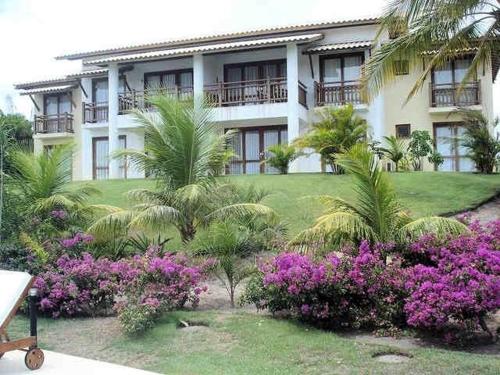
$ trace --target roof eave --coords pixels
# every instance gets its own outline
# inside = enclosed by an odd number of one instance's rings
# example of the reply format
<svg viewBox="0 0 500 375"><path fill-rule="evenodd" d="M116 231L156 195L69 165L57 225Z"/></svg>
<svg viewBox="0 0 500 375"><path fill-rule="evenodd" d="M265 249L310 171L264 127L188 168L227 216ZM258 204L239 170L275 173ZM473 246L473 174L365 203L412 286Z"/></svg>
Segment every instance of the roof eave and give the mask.
<svg viewBox="0 0 500 375"><path fill-rule="evenodd" d="M202 43L211 42L234 41L251 37L260 37L268 35L270 36L282 33L294 33L332 28L337 28L355 26L373 25L380 23L380 18L375 17L363 19L329 22L274 28L243 32L230 33L204 37L180 39L164 42L144 44L135 46L114 48L56 56L55 60L78 60L87 58L113 54L127 53L150 50L156 50L168 47L179 47L183 46L188 47Z"/></svg>

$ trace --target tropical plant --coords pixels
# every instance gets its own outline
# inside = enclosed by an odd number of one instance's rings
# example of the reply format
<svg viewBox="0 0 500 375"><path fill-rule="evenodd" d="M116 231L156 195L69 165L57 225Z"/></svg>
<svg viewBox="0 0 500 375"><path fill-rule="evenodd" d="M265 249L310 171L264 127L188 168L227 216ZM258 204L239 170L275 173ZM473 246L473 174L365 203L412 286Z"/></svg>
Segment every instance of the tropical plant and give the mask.
<svg viewBox="0 0 500 375"><path fill-rule="evenodd" d="M226 222L214 223L200 239L196 252L199 255L203 255L211 258L216 261L215 268L215 274L219 280L223 283L229 295L231 307L235 307L235 292L238 285L244 280L253 274L256 269L254 264L252 264L245 259L252 253L260 250L252 239L252 235L248 229Z"/></svg>
<svg viewBox="0 0 500 375"><path fill-rule="evenodd" d="M320 196L319 199L327 208L312 227L302 232L291 243L295 245L299 245L302 250L308 251L312 249L311 245L338 246L347 243L360 243L363 239L373 243L379 242L386 243L393 241L399 244L403 244L424 234L435 233L440 236L463 232L467 230L465 225L451 218L437 217L428 217L413 219L404 211L398 200L388 174L381 169L374 156L367 148L365 144L354 145L347 153L338 156L338 162L352 176L357 197L357 201L349 202L342 199L329 196Z"/></svg>
<svg viewBox="0 0 500 375"><path fill-rule="evenodd" d="M367 124L365 120L355 114L354 107L350 104L340 108L330 107L321 108L318 113L321 118L318 122L312 124L312 129L294 142L300 148L311 148L317 153L321 155L322 161L328 164L334 173L344 173L336 162L336 155L348 149L357 143L365 140L367 132Z"/></svg>
<svg viewBox="0 0 500 375"><path fill-rule="evenodd" d="M422 130L416 130L411 133L411 137L408 146L408 152L415 171L422 171L422 159L427 156L433 152L432 139L428 131Z"/></svg>
<svg viewBox="0 0 500 375"><path fill-rule="evenodd" d="M500 122L498 117L492 126L490 126L488 120L480 111L463 109L459 111L464 121L465 130L462 136L459 140L461 146L468 150L468 155L476 165L477 170L481 173L492 174L500 151L500 140L492 135L494 129Z"/></svg>
<svg viewBox="0 0 500 375"><path fill-rule="evenodd" d="M179 102L164 96L149 98L152 106L157 109L157 113L147 110L136 110L131 113L144 127L145 135L145 144L144 151L134 150L125 150L117 153L116 157L126 156L130 163L141 170L150 172L157 180L157 190L139 189L128 192L129 199L138 203L130 209L124 209L102 205L97 207L104 210L108 213L96 221L89 230L99 238L105 237L111 230L146 229L159 233L169 226L174 226L178 231L183 242L187 243L195 237L198 228L218 218L255 216L270 217L275 215L272 209L257 202L227 201L228 186L217 183L214 176L217 172L212 168L226 151L231 134L218 132L216 124L210 121L210 111L203 109L194 109L191 103Z"/></svg>
<svg viewBox="0 0 500 375"><path fill-rule="evenodd" d="M405 143L403 139L396 137L392 135L390 136L385 136L384 138L387 144L387 147L382 149L388 159L394 162L396 172L400 171L399 170L399 165L401 160L405 158Z"/></svg>
<svg viewBox="0 0 500 375"><path fill-rule="evenodd" d="M439 169L437 168L445 162L444 158L439 152L435 151L431 153L428 158L428 161L433 164L436 170Z"/></svg>
<svg viewBox="0 0 500 375"><path fill-rule="evenodd" d="M378 35L379 39L387 30L393 39L374 51L364 69L362 81L368 95L373 98L382 87L395 79L401 62L407 62L410 70L421 69L423 55L429 55L422 71L408 95L408 99L417 93L423 86L427 76L432 70L440 67L448 61L461 56L465 52L473 56L472 62L462 82L470 80L476 73L481 62L491 66L491 59L499 53L498 37L500 30L499 16L500 9L498 1L480 0L460 1L438 0L391 0L387 6Z"/></svg>
<svg viewBox="0 0 500 375"><path fill-rule="evenodd" d="M281 144L277 144L269 147L267 151L272 154L265 161L265 163L278 170L280 174L288 174L289 164L298 158L301 154L294 145Z"/></svg>
<svg viewBox="0 0 500 375"><path fill-rule="evenodd" d="M15 188L21 194L25 209L29 212L47 216L52 210L62 209L75 213L83 208L89 196L99 191L90 185L83 185L76 188L70 188L69 183L71 179L71 145L54 147L51 153L41 153L37 155L19 150L12 152L10 156L12 167L10 177Z"/></svg>

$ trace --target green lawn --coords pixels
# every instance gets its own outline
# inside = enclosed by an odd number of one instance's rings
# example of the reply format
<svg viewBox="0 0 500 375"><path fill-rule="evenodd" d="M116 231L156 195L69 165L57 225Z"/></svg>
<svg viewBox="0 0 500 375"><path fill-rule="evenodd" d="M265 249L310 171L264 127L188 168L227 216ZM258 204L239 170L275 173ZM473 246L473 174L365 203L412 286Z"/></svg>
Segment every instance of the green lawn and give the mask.
<svg viewBox="0 0 500 375"><path fill-rule="evenodd" d="M60 352L113 362L167 374L388 374L497 374L500 367L500 355L478 354L432 347L417 347L404 350L398 349L391 343L382 345L319 330L291 321L281 320L242 311L230 312L209 311L205 312L178 311L165 318L151 331L139 338L133 339L123 336L119 331L116 320L112 318L103 319L53 320L41 319L39 323L39 337L42 347ZM386 364L376 361L372 355L381 352L391 352L395 350L412 356L408 362L397 364ZM179 319L204 321L209 326L184 329L175 328ZM27 330L27 320L19 317L14 322L14 334L19 335L21 329Z"/></svg>
<svg viewBox="0 0 500 375"><path fill-rule="evenodd" d="M500 192L500 175L482 175L462 173L413 172L415 173L394 173L390 175L402 203L414 216L439 215L465 210L475 206ZM341 197L348 200L353 199L354 193L351 178L345 175L339 176L320 174L295 174L291 175L269 175L222 177L221 180L229 179L239 184L253 184L272 193L264 202L277 211L283 220L288 223L291 236L312 224L315 218L321 212L321 208L315 203L302 197L306 196L328 194ZM129 205L124 194L129 190L137 188L154 187L154 182L150 180L112 180L89 182L102 191L102 195L93 198L93 203L108 204L123 207ZM175 238L171 245L177 245L181 242ZM177 237L176 233L172 231L171 235ZM77 181L74 185L83 184Z"/></svg>

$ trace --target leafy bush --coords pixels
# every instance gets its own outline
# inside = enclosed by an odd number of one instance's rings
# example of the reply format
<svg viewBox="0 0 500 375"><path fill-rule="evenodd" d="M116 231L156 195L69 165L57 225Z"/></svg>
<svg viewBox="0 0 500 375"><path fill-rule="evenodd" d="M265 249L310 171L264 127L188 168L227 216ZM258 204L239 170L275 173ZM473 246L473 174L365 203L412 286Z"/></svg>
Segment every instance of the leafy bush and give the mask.
<svg viewBox="0 0 500 375"><path fill-rule="evenodd" d="M66 255L58 259L53 266L48 266L46 271L40 274L37 278L34 285L40 290L41 299L39 305L41 311L46 314L50 314L55 318L62 316L92 316L107 315L111 313L113 305L113 297L117 293L120 281L124 279L123 268L106 259L95 260L90 254L85 254L80 258L72 258Z"/></svg>
<svg viewBox="0 0 500 375"><path fill-rule="evenodd" d="M439 152L435 151L431 153L428 158L428 161L434 165L435 169L436 169L441 165L443 164L445 160L443 156Z"/></svg>
<svg viewBox="0 0 500 375"><path fill-rule="evenodd" d="M136 256L124 267L123 263L117 262L120 266L125 268L125 273L130 275L129 267L135 273L135 277L130 277L123 283L115 305L115 309L125 331L130 334L138 333L152 326L157 318L167 311L180 308L189 302L192 306L196 307L199 301L199 295L207 288L198 286L204 275L205 265L199 267L190 265L187 257L177 254L167 254L160 256L156 248L151 248L143 257Z"/></svg>
<svg viewBox="0 0 500 375"><path fill-rule="evenodd" d="M408 325L425 329L441 330L453 326L463 332L473 331L479 327L488 330L484 320L488 313L493 312L500 307L500 219L482 228L476 222L470 226L471 234L463 235L445 241L437 239L432 235L425 236L411 246L410 252L424 260L412 268L406 287L410 292L405 305Z"/></svg>
<svg viewBox="0 0 500 375"><path fill-rule="evenodd" d="M272 167L277 169L280 174L288 174L289 164L298 158L302 154L294 146L285 144L278 144L268 147L268 152L272 154L264 161Z"/></svg>
<svg viewBox="0 0 500 375"><path fill-rule="evenodd" d="M320 260L314 260L310 257L293 253L284 253L260 266L260 272L249 284L243 300L255 303L258 308L267 309L273 313L285 310L302 319L316 324L341 327L390 329L404 322L403 311L405 271L401 268L398 261L386 265L381 259L380 253L387 250L382 245L370 246L366 241L359 246L357 255L346 254L341 256L331 254Z"/></svg>
<svg viewBox="0 0 500 375"><path fill-rule="evenodd" d="M420 130L416 130L411 133L411 137L410 141L408 145L408 149L409 155L413 165L414 171L422 171L422 159L432 153L433 150L432 145L432 139L428 131Z"/></svg>

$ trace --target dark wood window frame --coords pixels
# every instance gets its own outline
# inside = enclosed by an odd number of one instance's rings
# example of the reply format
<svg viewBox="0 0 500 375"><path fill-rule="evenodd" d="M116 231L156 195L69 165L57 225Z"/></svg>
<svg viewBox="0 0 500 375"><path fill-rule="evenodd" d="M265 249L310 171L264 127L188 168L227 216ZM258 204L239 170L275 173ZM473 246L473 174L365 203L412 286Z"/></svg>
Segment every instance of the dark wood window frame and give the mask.
<svg viewBox="0 0 500 375"><path fill-rule="evenodd" d="M331 54L324 55L320 55L319 59L320 71L320 81L324 84L324 64L325 60L334 59L341 59L341 81L334 81L342 84L346 82L344 78L345 58L348 57L361 56L361 66L363 66L365 61L365 56L364 52L358 52L354 53Z"/></svg>
<svg viewBox="0 0 500 375"><path fill-rule="evenodd" d="M456 137L457 135L457 130L459 126L464 126L464 122L456 121L455 122L451 121L452 122L433 122L433 132L434 150L437 151L437 144L436 129L440 127L453 127L453 135ZM454 163L454 171L459 173L460 169L460 163L459 163L461 155L459 154L459 150L458 139L456 138L453 141L454 142L453 149L454 153L452 156L442 155L445 159L452 159ZM437 170L436 166L434 170Z"/></svg>
<svg viewBox="0 0 500 375"><path fill-rule="evenodd" d="M163 79L164 75L170 74L174 74L175 76L175 85L181 87L180 76L183 73L191 73L193 80L193 69L191 68L187 68L185 69L168 70L162 71L148 72L144 73L144 90L147 90L148 77L160 75L160 86L164 87L163 86Z"/></svg>
<svg viewBox="0 0 500 375"><path fill-rule="evenodd" d="M284 64L286 70L287 66L287 62L286 59L273 59L271 60L248 61L246 62L236 63L224 64L223 68L224 74L224 82L228 82L228 78L227 73L228 69L235 68L242 68L249 66L258 66L258 75L257 79L265 79L269 77L264 76L264 65L277 65ZM287 78L285 77L277 77L280 78ZM243 71L242 76L243 78Z"/></svg>
<svg viewBox="0 0 500 375"><path fill-rule="evenodd" d="M452 82L449 82L449 84L459 84L462 82L456 82L455 71L456 73L456 65L455 67L456 60L467 58L472 64L473 56L467 55L460 58L452 59L451 62L450 60L451 64ZM431 80L432 84L435 84L435 73L436 69L432 69L431 74ZM477 81L477 71L474 76L473 81Z"/></svg>
<svg viewBox="0 0 500 375"><path fill-rule="evenodd" d="M409 138L411 135L411 124L407 123L409 124L399 124L395 125L395 129L396 137L399 138ZM406 135L400 135L401 129L405 129L405 128L409 129L405 132L403 132L408 134Z"/></svg>
<svg viewBox="0 0 500 375"><path fill-rule="evenodd" d="M97 176L96 159L96 142L99 141L107 140L108 142L108 149L109 147L109 137L107 136L99 136L97 137L92 137L92 175L93 180L96 180ZM127 146L127 139L126 135L119 135L119 140L124 139L125 141L125 149ZM125 163L124 178L127 178L127 163ZM103 169L107 169L109 174L109 162L107 168L100 168Z"/></svg>
<svg viewBox="0 0 500 375"><path fill-rule="evenodd" d="M73 109L72 98L72 94L69 90L68 92L53 93L49 94L44 94L43 97L43 111L44 115L47 115L47 98L50 97L57 97L57 114L60 115L65 113L67 112L61 112L60 108L61 104L61 97L63 96L67 96L69 100L70 104L70 108ZM67 113L72 113L72 111L71 111Z"/></svg>
<svg viewBox="0 0 500 375"><path fill-rule="evenodd" d="M269 126L250 127L232 128L226 128L225 131L236 130L241 133L241 151L240 160L233 160L229 163L234 164L242 164L242 174L246 174L246 163L251 162L260 162L263 160L263 156L266 150L264 148L264 130L278 130L278 144L281 144L281 131L288 130L288 125L271 125ZM247 131L259 131L259 160L246 160L245 156L246 154L246 141L245 136ZM265 173L265 167L264 163L260 163L259 170L260 174ZM229 174L229 166L226 166L226 173Z"/></svg>

